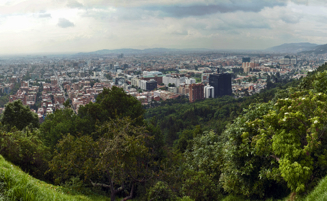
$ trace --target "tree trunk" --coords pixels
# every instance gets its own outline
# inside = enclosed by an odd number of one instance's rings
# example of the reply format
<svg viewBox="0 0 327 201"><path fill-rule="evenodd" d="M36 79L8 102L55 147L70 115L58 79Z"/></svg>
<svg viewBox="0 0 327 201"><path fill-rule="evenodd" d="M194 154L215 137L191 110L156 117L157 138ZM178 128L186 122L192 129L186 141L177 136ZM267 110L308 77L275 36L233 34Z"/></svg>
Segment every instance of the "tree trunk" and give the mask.
<svg viewBox="0 0 327 201"><path fill-rule="evenodd" d="M116 193L112 191L111 192L111 201L115 201L115 199Z"/></svg>
<svg viewBox="0 0 327 201"><path fill-rule="evenodd" d="M134 192L134 182L132 185L132 188L130 192L130 195L122 199L121 201L125 201L133 198L134 194L133 196Z"/></svg>

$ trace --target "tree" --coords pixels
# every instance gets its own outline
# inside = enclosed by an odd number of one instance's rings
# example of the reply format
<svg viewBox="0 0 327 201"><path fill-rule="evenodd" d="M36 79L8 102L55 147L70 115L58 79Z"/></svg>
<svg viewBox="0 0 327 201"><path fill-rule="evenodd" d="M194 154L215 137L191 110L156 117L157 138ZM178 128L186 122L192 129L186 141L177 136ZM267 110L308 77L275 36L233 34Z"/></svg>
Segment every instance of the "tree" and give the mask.
<svg viewBox="0 0 327 201"><path fill-rule="evenodd" d="M0 151L1 155L14 164L20 166L24 171L28 172L35 177L43 180L47 179L44 174L48 167L48 162L50 155L49 149L45 146L39 138L39 132L35 129L31 130L27 129L23 131L20 131L16 129L13 129L9 132L5 131L4 127L0 126Z"/></svg>
<svg viewBox="0 0 327 201"><path fill-rule="evenodd" d="M24 106L21 101L22 100L16 100L15 102L9 103L5 106L5 110L3 116L1 120L1 123L9 128L15 127L20 130L24 129L26 126L30 126L30 128L38 128L39 126L39 120L37 114L32 112L28 106Z"/></svg>
<svg viewBox="0 0 327 201"><path fill-rule="evenodd" d="M245 113L236 118L233 124L229 125L226 130L222 133L221 139L219 139L219 144L221 144L222 164L220 171L222 172L219 180L224 190L229 193L234 194L242 194L246 196L256 196L263 197L273 193L277 198L281 193L284 197L285 190L280 190L286 184L282 182L277 183L273 180L281 177L276 177L272 169L279 167L277 163L271 163L271 159L268 157L263 157L255 154L255 149L253 146L253 140L259 133L258 129L253 129L252 124L247 123L257 120L255 119L263 119L263 116L273 109L272 103L267 103L263 104L250 105L249 109L244 110ZM270 174L263 174L270 171Z"/></svg>
<svg viewBox="0 0 327 201"><path fill-rule="evenodd" d="M72 176L77 176L84 179L84 181L88 181L94 186L98 186L109 189L111 193L111 200L114 201L117 194L129 189L129 194L123 199L126 200L134 198L136 184L148 181L152 176L152 171L149 166L152 162L152 157L146 145L146 141L152 139L146 134L145 127L133 126L133 122L128 118L123 118L109 121L98 128L97 132L102 133L101 137L95 140L91 136L87 135L80 137L76 137L69 135L66 136L57 144L55 156L50 163L50 171L54 173L55 177L57 183L67 180Z"/></svg>
<svg viewBox="0 0 327 201"><path fill-rule="evenodd" d="M47 115L45 121L41 124L40 128L41 138L46 145L53 149L54 149L56 144L65 136L69 134L73 136L88 134L93 132L93 127L88 119L83 119L76 115L70 107L66 107L66 108L61 110L57 110L52 114ZM63 104L67 105L69 99Z"/></svg>
<svg viewBox="0 0 327 201"><path fill-rule="evenodd" d="M64 102L63 106L64 104L65 108L70 108L71 107L70 103L70 99L68 99Z"/></svg>
<svg viewBox="0 0 327 201"><path fill-rule="evenodd" d="M276 76L279 80L280 76L280 72L277 72L276 75Z"/></svg>
<svg viewBox="0 0 327 201"><path fill-rule="evenodd" d="M183 194L189 196L195 200L214 200L218 198L218 196L222 194L222 188L219 180L221 173L220 168L221 170L222 162L221 144L217 143L219 142L218 135L212 131L208 132L205 132L201 135L197 135L192 141L191 145L188 149L184 154L185 160L185 169L183 173L185 180L182 185L182 190Z"/></svg>
<svg viewBox="0 0 327 201"><path fill-rule="evenodd" d="M134 96L128 95L120 88L113 86L112 89L104 88L103 92L98 95L95 103L90 102L90 103L84 106L80 107L78 114L81 118L85 118L89 119L91 124L94 125L98 121L101 123L117 117L126 117L128 116L135 121L136 124L141 125L143 124L143 118L144 110L141 103Z"/></svg>
<svg viewBox="0 0 327 201"><path fill-rule="evenodd" d="M271 162L278 163L278 166L271 171L282 177L292 191L297 193L301 193L311 189L319 180L323 176L327 174L326 170L327 166L326 159L327 161L327 145L326 141L327 133L327 115L325 111L327 107L326 99L327 95L322 93L315 94L314 92L303 91L292 94L290 98L279 99L275 105L275 110L271 110L262 120L256 120L248 123L253 129L257 129L259 133L253 142L258 156L268 156Z"/></svg>
<svg viewBox="0 0 327 201"><path fill-rule="evenodd" d="M148 196L148 200L155 201L175 201L177 200L177 196L175 194L169 187L167 183L160 181L158 181L149 191Z"/></svg>

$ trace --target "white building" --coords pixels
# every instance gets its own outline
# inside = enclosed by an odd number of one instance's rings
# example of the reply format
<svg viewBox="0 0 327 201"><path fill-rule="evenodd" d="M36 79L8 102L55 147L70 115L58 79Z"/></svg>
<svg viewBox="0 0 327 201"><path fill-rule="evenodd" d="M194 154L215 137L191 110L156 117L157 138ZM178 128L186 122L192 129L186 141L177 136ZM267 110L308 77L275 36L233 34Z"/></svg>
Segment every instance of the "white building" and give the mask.
<svg viewBox="0 0 327 201"><path fill-rule="evenodd" d="M187 79L186 78L185 83L189 85L191 84L195 84L196 82L196 80L192 78L191 79Z"/></svg>
<svg viewBox="0 0 327 201"><path fill-rule="evenodd" d="M162 72L158 71L143 71L143 76L146 77L144 76L149 77L154 77L159 75L163 75Z"/></svg>
<svg viewBox="0 0 327 201"><path fill-rule="evenodd" d="M207 98L214 98L214 87L208 85L204 87L204 97Z"/></svg>
<svg viewBox="0 0 327 201"><path fill-rule="evenodd" d="M169 86L168 91L173 93L177 93L177 87L170 87Z"/></svg>
<svg viewBox="0 0 327 201"><path fill-rule="evenodd" d="M183 83L188 84L192 84L196 83L196 80L192 78L190 79L189 79L186 77L174 78L176 77L171 77L171 75L166 75L168 76L163 77L163 82L167 87L170 84L175 84L176 87L178 87Z"/></svg>
<svg viewBox="0 0 327 201"><path fill-rule="evenodd" d="M147 80L141 80L140 83L140 87L142 90L146 90L146 86Z"/></svg>
<svg viewBox="0 0 327 201"><path fill-rule="evenodd" d="M136 87L140 87L140 80L137 78L132 78L131 81L131 85L135 86Z"/></svg>

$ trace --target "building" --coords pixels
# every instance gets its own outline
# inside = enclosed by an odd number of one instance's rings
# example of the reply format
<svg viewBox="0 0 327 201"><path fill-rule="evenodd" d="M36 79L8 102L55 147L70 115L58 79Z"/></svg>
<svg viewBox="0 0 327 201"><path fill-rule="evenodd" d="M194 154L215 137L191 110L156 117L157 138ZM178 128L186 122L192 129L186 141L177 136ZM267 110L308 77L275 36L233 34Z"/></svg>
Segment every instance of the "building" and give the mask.
<svg viewBox="0 0 327 201"><path fill-rule="evenodd" d="M116 77L112 79L114 80L112 81L116 84L114 85L123 85L125 82L125 78L123 77Z"/></svg>
<svg viewBox="0 0 327 201"><path fill-rule="evenodd" d="M185 84L191 85L189 84L195 84L196 82L196 80L192 78L188 79L185 79Z"/></svg>
<svg viewBox="0 0 327 201"><path fill-rule="evenodd" d="M291 56L293 57L289 56L286 56L280 60L279 63L283 65L289 65L291 64L296 65L297 63L297 57Z"/></svg>
<svg viewBox="0 0 327 201"><path fill-rule="evenodd" d="M224 73L222 74L210 74L209 78L209 82L210 86L214 87L214 96L215 98L220 97L226 95L232 95L231 75L231 74Z"/></svg>
<svg viewBox="0 0 327 201"><path fill-rule="evenodd" d="M153 80L157 81L158 85L159 84L163 83L163 75L158 75L160 76L145 76L142 78L140 79L145 80Z"/></svg>
<svg viewBox="0 0 327 201"><path fill-rule="evenodd" d="M246 57L242 58L242 63L246 63L246 62L250 63L251 60L250 57Z"/></svg>
<svg viewBox="0 0 327 201"><path fill-rule="evenodd" d="M143 77L153 77L161 75L163 75L163 73L159 71L143 71Z"/></svg>
<svg viewBox="0 0 327 201"><path fill-rule="evenodd" d="M204 99L204 85L202 84L193 84L189 85L189 101L191 102L195 102L196 100L200 100Z"/></svg>
<svg viewBox="0 0 327 201"><path fill-rule="evenodd" d="M146 90L146 86L147 80L141 80L140 83L140 87L142 90Z"/></svg>
<svg viewBox="0 0 327 201"><path fill-rule="evenodd" d="M140 85L140 80L137 78L132 78L131 81L131 85L135 87L139 87Z"/></svg>
<svg viewBox="0 0 327 201"><path fill-rule="evenodd" d="M177 93L178 91L177 87L168 87L168 91L172 93Z"/></svg>
<svg viewBox="0 0 327 201"><path fill-rule="evenodd" d="M156 81L152 79L152 80L146 82L146 90L151 91L157 88L157 81Z"/></svg>
<svg viewBox="0 0 327 201"><path fill-rule="evenodd" d="M209 83L209 75L211 74L207 73L203 73L201 77L201 82L204 83Z"/></svg>
<svg viewBox="0 0 327 201"><path fill-rule="evenodd" d="M204 89L204 98L214 98L214 87L210 86L205 86Z"/></svg>

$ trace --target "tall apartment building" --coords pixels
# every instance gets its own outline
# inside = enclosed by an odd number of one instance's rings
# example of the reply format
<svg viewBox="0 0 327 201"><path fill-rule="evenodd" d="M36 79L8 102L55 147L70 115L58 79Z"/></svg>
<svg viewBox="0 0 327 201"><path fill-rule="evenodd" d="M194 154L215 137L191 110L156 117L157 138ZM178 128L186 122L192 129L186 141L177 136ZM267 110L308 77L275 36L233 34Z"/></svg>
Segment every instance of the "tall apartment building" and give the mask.
<svg viewBox="0 0 327 201"><path fill-rule="evenodd" d="M297 63L297 57L291 56L286 56L280 60L280 64L285 64L283 65L292 64L296 65Z"/></svg>
<svg viewBox="0 0 327 201"><path fill-rule="evenodd" d="M215 98L226 95L232 95L231 75L231 74L224 73L222 74L210 74L209 78L209 82L210 86L214 87L214 96Z"/></svg>
<svg viewBox="0 0 327 201"><path fill-rule="evenodd" d="M210 86L205 86L204 89L204 98L214 98L214 87Z"/></svg>
<svg viewBox="0 0 327 201"><path fill-rule="evenodd" d="M196 100L200 100L204 99L204 85L202 84L193 84L189 85L189 101L191 102L195 102Z"/></svg>
<svg viewBox="0 0 327 201"><path fill-rule="evenodd" d="M242 63L248 62L248 64L251 60L250 57L245 57L243 58L242 59Z"/></svg>
<svg viewBox="0 0 327 201"><path fill-rule="evenodd" d="M157 81L153 80L152 78L151 80L146 82L146 90L151 91L157 88Z"/></svg>

